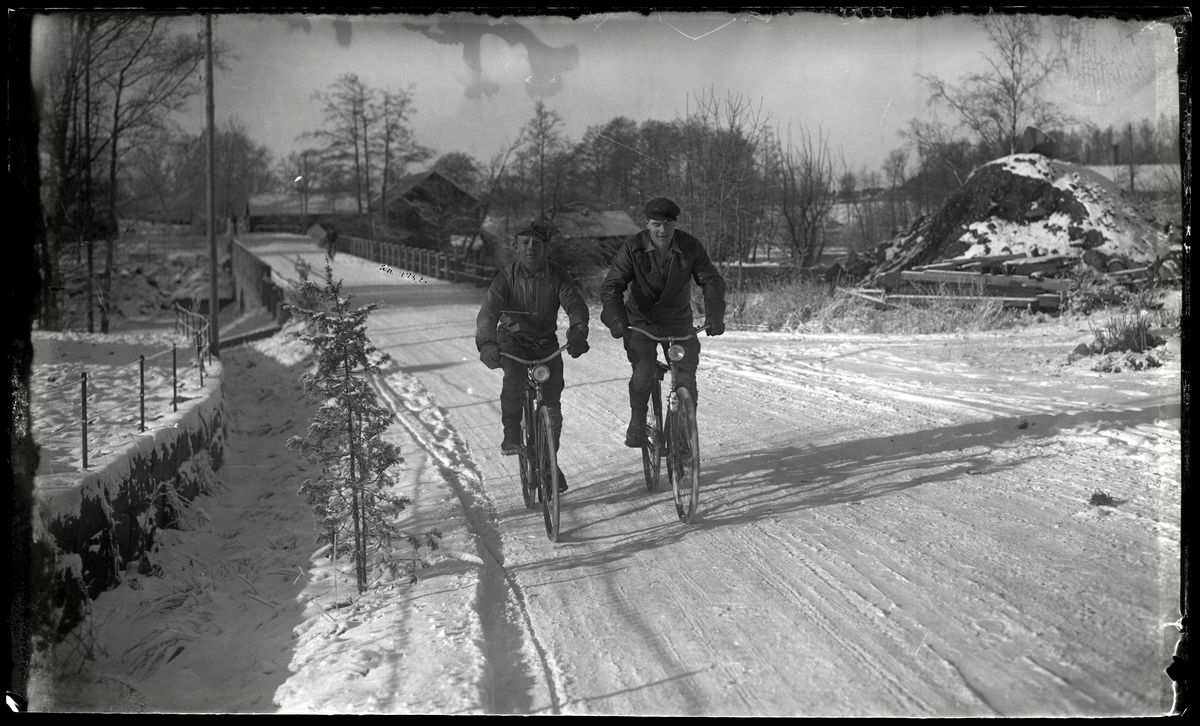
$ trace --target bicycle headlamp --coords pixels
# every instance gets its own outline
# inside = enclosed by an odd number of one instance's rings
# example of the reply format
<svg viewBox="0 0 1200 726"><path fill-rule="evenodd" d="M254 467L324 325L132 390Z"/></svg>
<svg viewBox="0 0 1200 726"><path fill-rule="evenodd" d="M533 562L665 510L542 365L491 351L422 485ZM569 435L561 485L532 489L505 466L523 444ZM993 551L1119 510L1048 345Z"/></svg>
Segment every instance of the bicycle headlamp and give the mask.
<svg viewBox="0 0 1200 726"><path fill-rule="evenodd" d="M684 349L681 345L675 344L668 349L667 355L671 361L679 361L684 357L685 353Z"/></svg>
<svg viewBox="0 0 1200 726"><path fill-rule="evenodd" d="M539 364L532 369L532 378L539 383L543 383L549 379L550 373L549 367L543 364Z"/></svg>

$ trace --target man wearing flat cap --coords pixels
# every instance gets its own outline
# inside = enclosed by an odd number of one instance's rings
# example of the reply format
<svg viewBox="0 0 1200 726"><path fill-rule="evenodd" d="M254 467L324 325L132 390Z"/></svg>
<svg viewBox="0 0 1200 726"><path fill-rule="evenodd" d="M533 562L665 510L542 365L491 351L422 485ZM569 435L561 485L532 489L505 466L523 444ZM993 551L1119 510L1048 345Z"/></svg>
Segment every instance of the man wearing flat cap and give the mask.
<svg viewBox="0 0 1200 726"><path fill-rule="evenodd" d="M642 447L649 395L657 369L657 342L630 330L632 325L662 336L688 335L692 330L693 316L691 293L693 283L702 287L708 336L724 333L725 283L699 240L675 227L680 207L667 198L654 198L645 205L646 229L626 239L616 253L601 289L603 308L600 317L615 338L622 338L632 372L629 387L631 417L625 440L626 447ZM700 341L694 337L680 343L686 354L677 365L679 380L697 402L695 372L699 361Z"/></svg>
<svg viewBox="0 0 1200 726"><path fill-rule="evenodd" d="M503 352L526 359L539 359L551 354L559 347L556 331L559 307L564 309L569 319L569 328L566 334L569 354L575 359L590 349L587 342L589 311L577 284L565 268L547 258L554 231L548 224L538 221L527 225L516 233L514 244L518 260L497 272L478 315L475 338L481 361L490 369L503 368L504 375L500 400L503 431L502 454L517 455L522 447L520 431L526 371L525 365L499 355ZM557 356L547 363L551 377L542 385L543 403L552 410L554 441L557 449L562 425L560 398L564 386L562 357ZM566 479L560 477L560 490L566 491Z"/></svg>

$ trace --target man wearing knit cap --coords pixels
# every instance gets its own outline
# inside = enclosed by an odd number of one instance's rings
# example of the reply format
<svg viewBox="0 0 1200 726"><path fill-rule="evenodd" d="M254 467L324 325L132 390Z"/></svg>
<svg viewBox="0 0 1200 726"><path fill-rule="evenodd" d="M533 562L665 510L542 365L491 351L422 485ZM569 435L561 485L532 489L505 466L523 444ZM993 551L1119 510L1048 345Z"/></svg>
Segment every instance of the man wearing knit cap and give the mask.
<svg viewBox="0 0 1200 726"><path fill-rule="evenodd" d="M654 198L645 205L646 229L626 239L616 253L601 289L602 308L601 319L615 338L622 338L632 372L629 387L631 417L625 440L626 447L642 447L649 395L656 373L658 343L628 329L633 326L648 330L658 336L688 335L692 330L693 320L691 293L693 282L702 288L708 336L724 333L725 284L699 240L674 227L681 208L668 198ZM696 337L680 343L686 352L677 365L679 382L697 400L695 373L699 361L700 343Z"/></svg>

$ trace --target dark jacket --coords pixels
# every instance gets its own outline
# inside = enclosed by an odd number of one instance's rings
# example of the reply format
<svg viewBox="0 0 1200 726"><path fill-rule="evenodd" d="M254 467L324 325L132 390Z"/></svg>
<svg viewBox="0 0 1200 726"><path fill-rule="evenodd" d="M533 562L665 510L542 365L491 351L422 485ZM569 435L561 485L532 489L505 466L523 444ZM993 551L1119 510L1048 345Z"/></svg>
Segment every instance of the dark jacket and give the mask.
<svg viewBox="0 0 1200 726"><path fill-rule="evenodd" d="M589 312L578 286L564 267L547 259L531 276L518 261L500 270L492 281L485 300L478 314L475 335L477 350L489 342L496 342L498 323L522 343L533 344L556 339L558 310L560 306L567 312L570 325L588 322Z"/></svg>
<svg viewBox="0 0 1200 726"><path fill-rule="evenodd" d="M635 326L649 324L668 334L682 333L690 329L693 319L691 300L691 287L693 282L702 287L707 321L723 320L725 312L725 282L711 261L700 241L686 232L675 230L661 273L654 262L652 241L648 231L644 230L625 240L615 254L601 289L603 308L600 320L609 327L619 319Z"/></svg>

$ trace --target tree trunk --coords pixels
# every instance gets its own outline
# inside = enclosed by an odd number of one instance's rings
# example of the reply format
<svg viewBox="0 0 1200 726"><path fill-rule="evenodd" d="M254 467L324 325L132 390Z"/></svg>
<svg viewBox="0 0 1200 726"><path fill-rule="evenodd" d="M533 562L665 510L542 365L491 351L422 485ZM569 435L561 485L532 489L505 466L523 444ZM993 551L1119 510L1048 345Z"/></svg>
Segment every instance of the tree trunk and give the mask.
<svg viewBox="0 0 1200 726"><path fill-rule="evenodd" d="M355 566L358 589L360 594L366 591L365 541L362 524L360 492L355 471L355 435L352 406L347 402L347 413L349 460L349 473L352 496L352 514L354 533ZM350 378L349 359L344 362L345 377L348 383Z"/></svg>
<svg viewBox="0 0 1200 726"><path fill-rule="evenodd" d="M95 293L94 284L94 241L90 236L86 243L87 247L87 274L86 293L87 327L89 333L95 333L94 324L93 302Z"/></svg>
<svg viewBox="0 0 1200 726"><path fill-rule="evenodd" d="M101 309L101 333L108 333L111 308L111 289L114 260L114 249L119 226L117 220L117 162L120 110L121 106L121 91L124 87L124 71L119 76L113 103L113 123L110 141L108 213L105 226L106 232L106 263L100 303Z"/></svg>
<svg viewBox="0 0 1200 726"><path fill-rule="evenodd" d="M106 240L105 265L102 288L102 295L100 307L101 313L101 333L108 333L111 316L112 299L111 294L114 263L114 249L116 242L111 232Z"/></svg>

